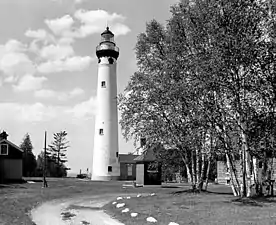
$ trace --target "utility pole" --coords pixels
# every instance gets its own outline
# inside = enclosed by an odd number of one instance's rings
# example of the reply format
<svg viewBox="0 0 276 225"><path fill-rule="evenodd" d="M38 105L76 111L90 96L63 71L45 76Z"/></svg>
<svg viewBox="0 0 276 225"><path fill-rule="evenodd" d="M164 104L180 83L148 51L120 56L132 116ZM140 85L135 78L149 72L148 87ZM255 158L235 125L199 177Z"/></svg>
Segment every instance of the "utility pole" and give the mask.
<svg viewBox="0 0 276 225"><path fill-rule="evenodd" d="M45 134L44 147L44 153L43 168L43 185L44 189L45 187L49 187L48 186L46 179L46 171L47 173L46 162L47 158L46 153L47 155L46 149L46 145L47 133L45 130Z"/></svg>

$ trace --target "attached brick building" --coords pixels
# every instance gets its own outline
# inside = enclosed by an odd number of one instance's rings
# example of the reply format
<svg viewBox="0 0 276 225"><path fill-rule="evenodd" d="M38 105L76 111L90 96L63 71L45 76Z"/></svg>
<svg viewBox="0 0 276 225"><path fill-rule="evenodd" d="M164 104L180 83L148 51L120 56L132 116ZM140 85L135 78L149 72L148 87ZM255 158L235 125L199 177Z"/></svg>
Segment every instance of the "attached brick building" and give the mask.
<svg viewBox="0 0 276 225"><path fill-rule="evenodd" d="M135 180L136 178L136 161L133 160L139 155L129 154L119 154L120 172L120 180Z"/></svg>

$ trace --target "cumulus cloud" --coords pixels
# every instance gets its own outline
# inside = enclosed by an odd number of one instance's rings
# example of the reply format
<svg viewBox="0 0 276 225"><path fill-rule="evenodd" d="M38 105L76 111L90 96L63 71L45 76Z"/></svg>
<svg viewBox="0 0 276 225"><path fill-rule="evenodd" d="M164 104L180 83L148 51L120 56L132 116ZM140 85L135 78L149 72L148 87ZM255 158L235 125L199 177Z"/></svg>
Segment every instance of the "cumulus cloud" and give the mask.
<svg viewBox="0 0 276 225"><path fill-rule="evenodd" d="M37 39L41 39L43 40L47 38L48 34L46 30L42 29L34 30L29 30L31 29L27 30L25 33L25 36L28 37Z"/></svg>
<svg viewBox="0 0 276 225"><path fill-rule="evenodd" d="M79 96L84 94L84 90L78 87L74 88L70 93L70 96L74 97Z"/></svg>
<svg viewBox="0 0 276 225"><path fill-rule="evenodd" d="M6 83L16 83L14 82L18 81L19 78L14 76L8 76L6 77L2 80Z"/></svg>
<svg viewBox="0 0 276 225"><path fill-rule="evenodd" d="M116 36L126 34L131 30L124 24L125 16L115 13L110 13L104 10L89 10L79 9L72 15L68 14L58 18L52 19L47 19L44 21L50 30L40 29L35 30L29 29L25 32L25 36L33 39L29 45L26 45L14 39L10 40L4 45L0 45L0 69L7 77L2 78L3 82L8 82L13 83L18 81L22 76L26 75L35 74L36 72L45 73L52 73L66 71L71 72L84 70L89 67L90 64L93 59L88 56L78 56L76 55L72 46L76 38L83 38L96 33L102 33L107 21ZM30 52L35 53L36 56L32 61L29 57ZM24 90L24 88L17 88L22 86L20 82L15 88L17 90ZM74 0L76 4L83 2L83 0ZM26 78L24 77L21 82Z"/></svg>
<svg viewBox="0 0 276 225"><path fill-rule="evenodd" d="M49 20L49 19L45 20L45 23L54 34L62 37L77 38L84 38L90 35L102 32L105 27L107 21L116 36L124 35L130 32L130 28L123 24L126 18L120 14L114 13L110 13L104 10L88 10L80 9L75 12L73 16L69 15L64 16L59 18ZM80 23L80 26L77 26L78 23Z"/></svg>
<svg viewBox="0 0 276 225"><path fill-rule="evenodd" d="M34 65L28 56L25 52L27 50L27 46L16 40L11 39L13 40L9 40L6 44L0 46L0 71L2 71L6 77L4 79L5 83L7 81L15 81L21 76L28 73L30 74L34 72L35 71L35 67Z"/></svg>
<svg viewBox="0 0 276 225"><path fill-rule="evenodd" d="M42 83L46 81L48 79L44 77L37 77L30 74L26 74L28 75L23 76L19 81L17 85L13 85L13 87L14 91L19 92L26 91L30 91L40 89L42 87Z"/></svg>
<svg viewBox="0 0 276 225"><path fill-rule="evenodd" d="M54 44L46 46L41 49L40 54L41 58L49 60L55 60L64 59L70 56L74 55L74 51L72 47L72 46L66 44L62 45L52 45Z"/></svg>
<svg viewBox="0 0 276 225"><path fill-rule="evenodd" d="M6 52L19 52L26 51L26 47L27 47L26 45L14 39L12 39L10 40L6 43L4 47Z"/></svg>
<svg viewBox="0 0 276 225"><path fill-rule="evenodd" d="M0 118L5 118L5 121L9 119L13 121L20 122L33 122L48 121L56 117L58 108L43 105L42 103L36 102L38 103L30 104L10 103L0 103ZM9 115L8 117L6 116Z"/></svg>
<svg viewBox="0 0 276 225"><path fill-rule="evenodd" d="M41 73L50 73L66 71L72 72L76 71L80 71L84 70L89 67L90 64L92 60L92 58L88 56L80 57L82 56L72 56L74 57L70 57L63 60L48 61L40 64L37 69Z"/></svg>
<svg viewBox="0 0 276 225"><path fill-rule="evenodd" d="M52 20L46 19L45 22L48 27L53 33L57 35L61 35L65 32L66 32L71 29L71 28L74 23L74 22L73 18L69 15L64 15L64 16L59 18L53 19Z"/></svg>
<svg viewBox="0 0 276 225"><path fill-rule="evenodd" d="M104 10L88 10L80 9L75 12L74 17L78 19L83 23L90 23L102 22L119 20L123 20L126 18L120 14L114 13L111 14Z"/></svg>
<svg viewBox="0 0 276 225"><path fill-rule="evenodd" d="M54 98L56 95L56 91L48 89L43 89L35 91L35 97L48 99L49 98Z"/></svg>
<svg viewBox="0 0 276 225"><path fill-rule="evenodd" d="M90 10L90 11L82 9L80 9L75 12L74 17L80 21L81 25L78 31L78 37L86 37L93 34L97 33L101 33L106 25L106 22L108 22L112 30L116 36L123 35L127 34L130 30L127 26L122 23L125 19L125 17L119 14L115 13L108 13L107 11L103 10ZM115 28L117 29L112 29Z"/></svg>
<svg viewBox="0 0 276 225"><path fill-rule="evenodd" d="M40 98L48 99L55 98L62 101L65 101L72 98L83 95L84 94L84 90L78 87L77 87L72 90L73 91L67 92L60 92L49 89L43 89L35 91L35 97Z"/></svg>
<svg viewBox="0 0 276 225"><path fill-rule="evenodd" d="M77 119L84 118L82 119L88 118L88 119L94 116L96 112L96 104L97 106L96 98L94 97L92 97L88 100L75 105L73 108L67 110L66 112L73 115L74 118Z"/></svg>
<svg viewBox="0 0 276 225"><path fill-rule="evenodd" d="M80 4L88 0L75 0L75 2L74 0L75 4Z"/></svg>
<svg viewBox="0 0 276 225"><path fill-rule="evenodd" d="M125 35L130 32L130 28L123 24L117 23L116 24L115 23L113 27L112 25L112 31L116 36Z"/></svg>
<svg viewBox="0 0 276 225"><path fill-rule="evenodd" d="M40 50L42 46L47 45L52 43L56 43L56 40L54 36L45 30L44 29L32 30L31 31L30 29L25 32L25 36L33 39L29 45L29 51L38 54L40 53Z"/></svg>
<svg viewBox="0 0 276 225"><path fill-rule="evenodd" d="M59 39L58 42L59 45L69 45L75 42L74 38L70 37L63 37Z"/></svg>
<svg viewBox="0 0 276 225"><path fill-rule="evenodd" d="M11 74L11 75L18 72L22 72L24 73L29 72L33 69L33 65L32 62L26 54L18 52L6 52L6 54L3 54L0 63L0 67L3 72L7 74Z"/></svg>
<svg viewBox="0 0 276 225"><path fill-rule="evenodd" d="M36 102L31 104L26 104L11 102L0 103L0 122L3 117L5 122L10 121L18 123L40 122L50 121L57 120L61 121L61 120L69 122L78 123L85 120L93 118L95 114L96 105L94 96L88 100L77 104L71 107L67 106L63 106L45 105L40 102Z"/></svg>

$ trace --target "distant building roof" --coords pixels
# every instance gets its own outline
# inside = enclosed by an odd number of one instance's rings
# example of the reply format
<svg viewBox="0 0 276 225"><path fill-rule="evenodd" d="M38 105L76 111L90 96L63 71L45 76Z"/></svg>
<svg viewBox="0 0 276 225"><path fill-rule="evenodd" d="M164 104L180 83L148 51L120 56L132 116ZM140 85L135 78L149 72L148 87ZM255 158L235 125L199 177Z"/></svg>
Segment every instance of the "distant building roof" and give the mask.
<svg viewBox="0 0 276 225"><path fill-rule="evenodd" d="M129 154L119 154L119 163L135 163L137 162L133 160L139 155Z"/></svg>
<svg viewBox="0 0 276 225"><path fill-rule="evenodd" d="M155 161L157 160L154 152L154 149L158 147L159 146L161 145L154 145L150 147L143 152L142 155L137 156L134 160L137 162L139 161L140 162L150 162Z"/></svg>

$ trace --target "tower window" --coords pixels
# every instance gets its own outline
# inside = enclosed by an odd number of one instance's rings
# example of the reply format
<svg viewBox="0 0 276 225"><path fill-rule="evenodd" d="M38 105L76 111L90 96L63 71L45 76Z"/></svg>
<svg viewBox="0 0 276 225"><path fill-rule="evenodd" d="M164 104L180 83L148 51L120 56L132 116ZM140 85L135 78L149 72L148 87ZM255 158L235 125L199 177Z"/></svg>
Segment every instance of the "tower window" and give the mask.
<svg viewBox="0 0 276 225"><path fill-rule="evenodd" d="M104 88L106 87L106 82L104 81L101 82L101 87Z"/></svg>
<svg viewBox="0 0 276 225"><path fill-rule="evenodd" d="M116 152L116 156L118 159L119 154L120 153Z"/></svg>
<svg viewBox="0 0 276 225"><path fill-rule="evenodd" d="M108 166L108 172L112 172L112 166Z"/></svg>
<svg viewBox="0 0 276 225"><path fill-rule="evenodd" d="M99 134L102 135L103 135L103 129L99 129Z"/></svg>

